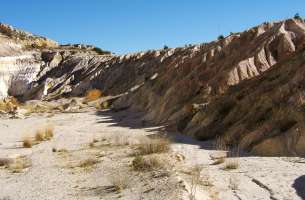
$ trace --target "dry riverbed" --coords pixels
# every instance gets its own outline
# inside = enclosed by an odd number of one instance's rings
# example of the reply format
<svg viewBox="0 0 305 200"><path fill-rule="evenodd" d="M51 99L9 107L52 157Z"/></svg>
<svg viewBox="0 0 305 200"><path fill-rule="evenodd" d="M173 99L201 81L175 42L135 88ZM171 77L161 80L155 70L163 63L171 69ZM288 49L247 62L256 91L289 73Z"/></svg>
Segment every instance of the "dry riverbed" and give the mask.
<svg viewBox="0 0 305 200"><path fill-rule="evenodd" d="M227 158L224 151L214 150L214 146L207 142L197 142L187 137L172 133L166 133L171 139L169 152L166 146L168 141L159 135L164 133L161 127L148 126L140 118L140 113L116 112L106 111L98 112L94 109L88 108L76 113L34 114L24 119L1 119L0 124L0 200L24 200L93 199L152 199L167 199L171 200L182 199L246 199L283 199L292 200L305 198L305 160L301 158L269 157L256 157L248 156ZM50 126L54 128L52 138L33 143L32 148L25 148L23 143L25 138L36 140L35 135L40 128ZM163 144L153 148L148 148L158 142Z"/></svg>

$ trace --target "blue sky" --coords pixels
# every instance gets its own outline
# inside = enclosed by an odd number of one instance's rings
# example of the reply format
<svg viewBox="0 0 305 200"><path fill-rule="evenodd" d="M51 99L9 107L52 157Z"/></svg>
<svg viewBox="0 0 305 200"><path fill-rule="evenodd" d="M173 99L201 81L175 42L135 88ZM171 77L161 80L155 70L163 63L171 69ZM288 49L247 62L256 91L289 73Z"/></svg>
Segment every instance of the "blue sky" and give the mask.
<svg viewBox="0 0 305 200"><path fill-rule="evenodd" d="M213 0L208 1L202 0L2 0L0 10L0 21L31 32L48 37L62 43L81 43L92 44L119 54L143 50L161 48L166 44L171 47L183 46L186 44L192 44L206 42L216 39L219 34L227 35L230 32L238 32L267 21L279 20L291 17L298 13L305 18L305 0Z"/></svg>

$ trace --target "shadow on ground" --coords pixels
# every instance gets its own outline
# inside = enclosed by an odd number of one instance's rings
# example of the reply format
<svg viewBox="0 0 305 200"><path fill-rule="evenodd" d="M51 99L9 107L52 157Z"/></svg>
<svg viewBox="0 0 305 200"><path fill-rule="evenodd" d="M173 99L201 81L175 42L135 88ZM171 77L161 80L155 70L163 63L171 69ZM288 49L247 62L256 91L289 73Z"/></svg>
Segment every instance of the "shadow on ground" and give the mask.
<svg viewBox="0 0 305 200"><path fill-rule="evenodd" d="M305 200L305 175L298 177L294 182L292 186L295 189L298 196L302 198L301 199Z"/></svg>
<svg viewBox="0 0 305 200"><path fill-rule="evenodd" d="M125 110L116 112L109 110L102 110L95 113L102 118L97 123L112 123L108 126L113 126L126 127L132 129L145 129L146 132L152 132L152 135L165 135L169 137L175 143L179 143L186 144L195 145L202 149L211 150L216 150L215 148L214 141L211 140L207 141L201 141L194 139L191 137L177 132L165 131L167 125L165 124L161 125L157 125L150 121L144 120L144 112L133 112L129 110ZM235 150L229 153L229 155L235 156ZM242 155L237 155L240 156Z"/></svg>

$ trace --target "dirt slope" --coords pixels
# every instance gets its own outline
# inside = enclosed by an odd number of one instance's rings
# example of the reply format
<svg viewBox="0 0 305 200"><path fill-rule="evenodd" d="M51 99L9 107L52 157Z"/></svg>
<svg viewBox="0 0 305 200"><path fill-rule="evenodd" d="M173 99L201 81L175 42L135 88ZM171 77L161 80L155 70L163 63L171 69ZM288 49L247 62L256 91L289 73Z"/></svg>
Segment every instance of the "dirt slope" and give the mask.
<svg viewBox="0 0 305 200"><path fill-rule="evenodd" d="M169 129L176 129L181 132L203 139L222 137L229 145L237 145L246 150L265 155L304 155L305 151L304 140L303 121L302 102L296 99L298 95L302 99L301 78L295 77L302 72L304 57L303 52L305 41L305 22L301 19L289 19L284 21L263 24L241 33L234 33L225 38L209 43L179 48L149 51L117 56L109 54L105 55L94 55L89 52L83 51L74 52L63 48L42 50L40 59L43 63L35 81L27 85L29 89L22 97L26 99L52 99L67 96L76 96L83 95L89 88L96 88L102 90L105 95L114 95L125 94L111 105L116 109L127 108L146 112L145 120L150 120L160 124L166 124ZM286 110L290 110L293 116L286 117ZM272 150L266 151L265 147L272 145ZM260 116L257 120L253 115ZM253 108L262 109L257 111Z"/></svg>

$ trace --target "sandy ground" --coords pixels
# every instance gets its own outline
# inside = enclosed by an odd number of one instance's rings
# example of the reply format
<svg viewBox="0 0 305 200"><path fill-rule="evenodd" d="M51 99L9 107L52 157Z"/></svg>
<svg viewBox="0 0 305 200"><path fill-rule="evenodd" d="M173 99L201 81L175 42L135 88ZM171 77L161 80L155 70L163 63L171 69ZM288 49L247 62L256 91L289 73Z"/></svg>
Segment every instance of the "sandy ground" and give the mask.
<svg viewBox="0 0 305 200"><path fill-rule="evenodd" d="M135 172L129 168L132 161L133 143L144 135L159 134L162 127L149 126L140 119L140 114L121 112L117 113L109 112L101 112L97 113L92 108L85 112L73 113L63 113L50 116L46 114L34 115L25 119L1 119L0 124L0 158L16 157L16 155L23 155L28 157L33 165L19 173L15 173L4 167L0 167L0 199L23 200L92 199L189 199L189 194L194 192L196 199L271 199L286 200L305 199L305 159L300 158L272 157L255 157L247 156L235 158L226 158L223 164L211 165L215 161L210 158L224 152L213 150L208 142L196 142L188 137L172 133L167 133L173 138L172 151L166 155L162 155L166 160L167 167L161 170L146 172ZM55 136L49 141L44 141L30 148L23 148L21 142L24 137L33 136L35 131L46 124L52 124L55 128ZM87 159L96 160L95 164L91 167L81 168L78 164ZM112 186L119 180L126 186L120 191L115 191ZM195 166L200 169L200 180L198 183L193 173ZM238 165L237 169L227 170L225 166L230 162ZM93 147L88 145L95 139L99 141ZM55 148L58 152L52 152Z"/></svg>

